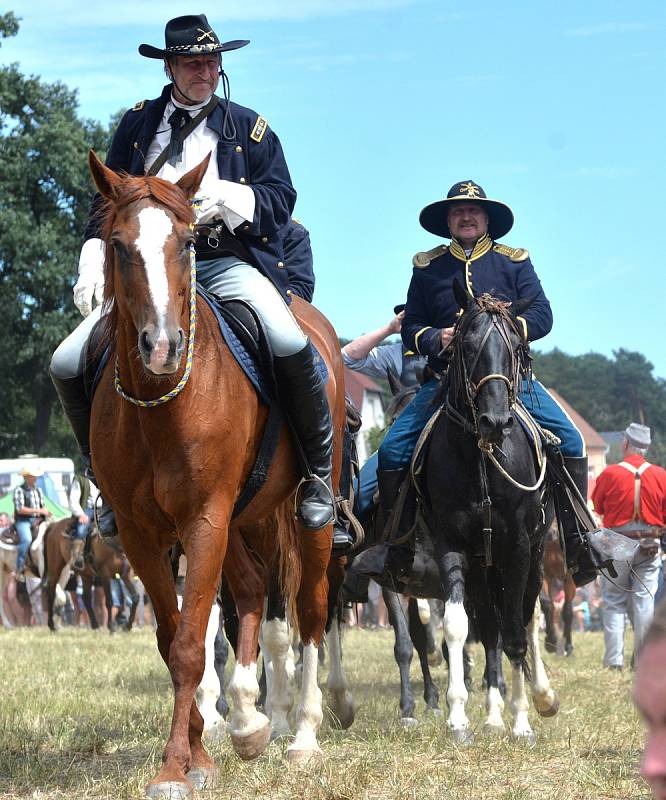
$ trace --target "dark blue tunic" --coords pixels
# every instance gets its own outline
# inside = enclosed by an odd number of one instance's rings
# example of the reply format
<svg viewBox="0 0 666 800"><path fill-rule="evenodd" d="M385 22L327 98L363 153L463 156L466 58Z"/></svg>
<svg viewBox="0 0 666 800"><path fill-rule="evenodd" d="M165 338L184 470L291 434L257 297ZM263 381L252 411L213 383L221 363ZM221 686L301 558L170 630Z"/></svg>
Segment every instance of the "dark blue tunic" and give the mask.
<svg viewBox="0 0 666 800"><path fill-rule="evenodd" d="M236 138L227 141L222 134L226 101L221 101L204 122L220 137L216 152L219 178L249 185L255 196L254 219L250 222L241 224L235 231L236 236L248 250L255 266L274 283L288 301L288 278L283 255L283 230L290 221L296 197L279 139L273 131L266 128L259 143L250 137L259 118L255 111L230 102L230 109L236 129ZM144 158L159 126L171 94L171 84L164 88L160 97L140 104L125 113L115 133L106 161L107 166L115 171L121 170L133 175L144 175ZM99 219L95 212L101 199L96 195L93 201L84 239L99 236Z"/></svg>

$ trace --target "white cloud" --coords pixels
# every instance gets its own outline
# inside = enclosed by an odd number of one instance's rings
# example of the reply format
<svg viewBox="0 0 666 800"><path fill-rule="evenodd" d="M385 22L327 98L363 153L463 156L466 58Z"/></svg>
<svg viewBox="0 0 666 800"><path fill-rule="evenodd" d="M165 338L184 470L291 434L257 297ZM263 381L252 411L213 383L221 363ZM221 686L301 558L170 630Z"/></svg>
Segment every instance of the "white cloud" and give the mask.
<svg viewBox="0 0 666 800"><path fill-rule="evenodd" d="M642 32L654 30L654 26L647 23L639 22L605 22L593 25L580 27L566 30L565 35L571 37L594 37L608 35L632 33Z"/></svg>

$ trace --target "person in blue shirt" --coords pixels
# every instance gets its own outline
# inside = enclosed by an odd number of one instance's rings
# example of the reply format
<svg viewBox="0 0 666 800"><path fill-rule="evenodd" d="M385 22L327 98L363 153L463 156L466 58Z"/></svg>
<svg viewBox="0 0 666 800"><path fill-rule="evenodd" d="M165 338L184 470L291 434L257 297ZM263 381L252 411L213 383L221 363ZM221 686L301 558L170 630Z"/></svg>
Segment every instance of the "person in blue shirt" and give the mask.
<svg viewBox="0 0 666 800"><path fill-rule="evenodd" d="M470 295L479 296L485 293L512 303L531 297L529 308L518 319L526 342L538 340L550 332L553 320L551 308L527 251L498 243L513 227L513 212L505 203L487 198L483 189L471 179L453 184L446 198L425 206L420 215L420 224L429 232L450 240L450 244L440 244L415 256L401 333L405 347L426 357L432 374L442 376L447 367L447 350L460 309L453 291L453 281L458 278ZM390 429L379 450L378 463L378 480L384 519L388 518L406 474L418 437L434 411L433 401L440 382L433 378L426 381L415 398ZM555 434L561 441L560 447L567 468L582 496L586 501L588 473L585 445L582 435L566 412L535 378L530 386L524 385L519 399L540 425ZM563 496L561 505L568 564L579 586L596 577L596 563L579 535L575 515Z"/></svg>

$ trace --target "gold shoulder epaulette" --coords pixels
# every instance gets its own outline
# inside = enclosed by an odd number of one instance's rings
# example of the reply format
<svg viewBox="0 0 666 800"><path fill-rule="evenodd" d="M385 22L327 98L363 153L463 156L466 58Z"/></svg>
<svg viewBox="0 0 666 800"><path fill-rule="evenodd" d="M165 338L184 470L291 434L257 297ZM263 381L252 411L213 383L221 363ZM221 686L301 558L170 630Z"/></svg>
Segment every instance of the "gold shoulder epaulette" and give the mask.
<svg viewBox="0 0 666 800"><path fill-rule="evenodd" d="M297 217L292 217L292 222L294 222L294 223L302 226L303 224L300 219L296 218Z"/></svg>
<svg viewBox="0 0 666 800"><path fill-rule="evenodd" d="M414 267L421 269L428 267L430 265L431 261L445 254L448 250L448 245L439 245L427 251L420 251L413 256L412 263Z"/></svg>
<svg viewBox="0 0 666 800"><path fill-rule="evenodd" d="M502 244L495 244L493 248L494 251L509 257L514 262L521 262L525 260L529 257L529 251L523 248L515 248Z"/></svg>
<svg viewBox="0 0 666 800"><path fill-rule="evenodd" d="M139 101L132 107L131 111L137 111L142 110L147 100L141 100L143 101Z"/></svg>
<svg viewBox="0 0 666 800"><path fill-rule="evenodd" d="M268 128L268 124L266 120L262 116L258 116L253 129L250 135L251 139L256 142L260 143Z"/></svg>

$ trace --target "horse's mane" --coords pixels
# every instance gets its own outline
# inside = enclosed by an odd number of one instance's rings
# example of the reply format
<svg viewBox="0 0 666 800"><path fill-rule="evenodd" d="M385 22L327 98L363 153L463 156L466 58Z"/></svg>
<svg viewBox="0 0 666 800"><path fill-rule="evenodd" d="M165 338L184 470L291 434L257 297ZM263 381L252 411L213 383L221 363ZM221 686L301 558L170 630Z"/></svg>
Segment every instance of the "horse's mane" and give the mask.
<svg viewBox="0 0 666 800"><path fill-rule="evenodd" d="M100 353L115 341L118 318L117 307L114 301L115 295L114 277L115 273L115 254L111 239L119 210L142 200L152 200L158 205L164 207L174 215L179 222L189 224L193 222L193 211L189 200L177 185L153 176L134 176L123 174L115 199L103 198L97 211L97 217L100 225L101 237L105 244L103 315L103 329L98 348Z"/></svg>

